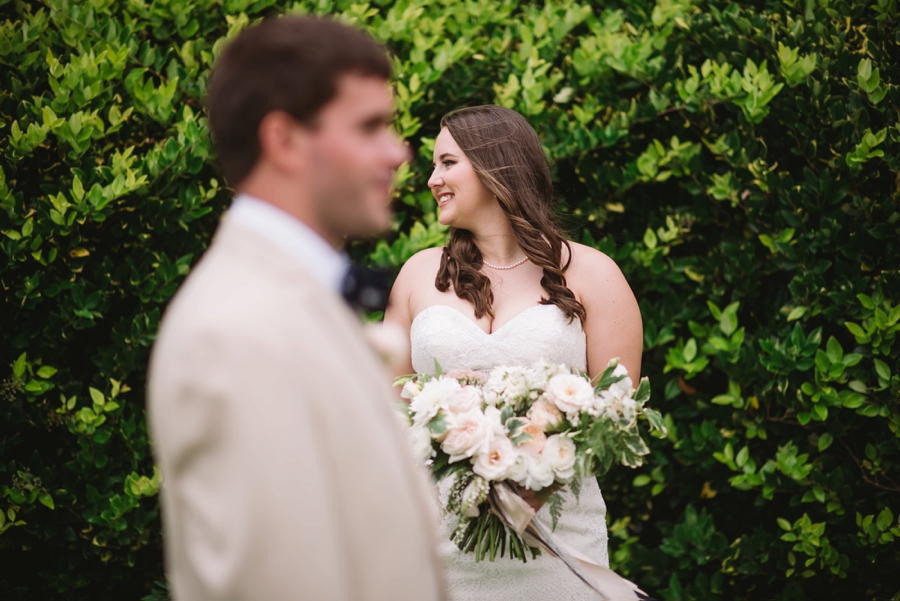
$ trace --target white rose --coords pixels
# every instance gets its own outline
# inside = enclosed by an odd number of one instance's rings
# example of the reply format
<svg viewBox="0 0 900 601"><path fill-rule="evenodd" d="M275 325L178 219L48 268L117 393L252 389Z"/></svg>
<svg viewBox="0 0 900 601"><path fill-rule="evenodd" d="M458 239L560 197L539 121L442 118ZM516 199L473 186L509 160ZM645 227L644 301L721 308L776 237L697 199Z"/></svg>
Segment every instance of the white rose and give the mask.
<svg viewBox="0 0 900 601"><path fill-rule="evenodd" d="M485 386L486 398L490 396L491 400L498 396L498 400L510 405L516 405L522 399L528 397L530 381L534 379L532 370L522 367L499 366L492 370Z"/></svg>
<svg viewBox="0 0 900 601"><path fill-rule="evenodd" d="M495 406L499 404L502 399L498 393L492 390L484 389L483 392L483 397L485 404L491 406Z"/></svg>
<svg viewBox="0 0 900 601"><path fill-rule="evenodd" d="M531 387L542 390L545 389L550 379L558 374L565 373L570 373L564 365L552 363L550 363L542 359L534 363L532 368L531 383Z"/></svg>
<svg viewBox="0 0 900 601"><path fill-rule="evenodd" d="M582 412L593 400L593 388L587 380L574 374L560 374L553 377L549 382L545 393L547 397L555 403L557 407L568 414Z"/></svg>
<svg viewBox="0 0 900 601"><path fill-rule="evenodd" d="M464 386L449 399L448 406L451 412L456 413L464 413L475 408L480 408L482 397L480 390L474 386Z"/></svg>
<svg viewBox="0 0 900 601"><path fill-rule="evenodd" d="M497 481L504 480L516 459L516 452L511 442L504 436L493 436L490 441L487 450L481 452L477 455L472 469L478 475L490 481Z"/></svg>
<svg viewBox="0 0 900 601"><path fill-rule="evenodd" d="M506 437L507 431L502 421L502 414L501 410L493 406L489 406L485 408L484 413L485 418L489 423L492 434L493 435Z"/></svg>
<svg viewBox="0 0 900 601"><path fill-rule="evenodd" d="M404 410L405 411L395 411L398 421L404 431L411 426L412 422L408 412Z"/></svg>
<svg viewBox="0 0 900 601"><path fill-rule="evenodd" d="M407 437L415 459L420 463L424 463L435 454L432 444L431 436L427 428L421 427L412 427L407 430Z"/></svg>
<svg viewBox="0 0 900 601"><path fill-rule="evenodd" d="M614 421L618 419L618 400L611 394L607 391L603 391L594 400L594 407L598 417L601 416Z"/></svg>
<svg viewBox="0 0 900 601"><path fill-rule="evenodd" d="M452 423L441 446L442 450L449 455L449 459L451 463L471 457L480 451L487 450L492 434L492 425L479 410L475 409L468 412L451 416Z"/></svg>
<svg viewBox="0 0 900 601"><path fill-rule="evenodd" d="M521 485L525 484L528 474L528 470L531 460L531 455L517 451L514 462L507 474L507 479L511 480Z"/></svg>
<svg viewBox="0 0 900 601"><path fill-rule="evenodd" d="M615 386L603 392L594 400L594 405L600 415L604 415L608 419L615 421L621 417L625 422L631 422L636 418L637 404L622 387L617 387Z"/></svg>
<svg viewBox="0 0 900 601"><path fill-rule="evenodd" d="M410 380L404 384L401 390L401 397L407 399L412 399L420 393L421 389L421 385L414 380Z"/></svg>
<svg viewBox="0 0 900 601"><path fill-rule="evenodd" d="M624 420L628 422L632 422L636 419L637 402L629 397L624 397L620 403L620 411Z"/></svg>
<svg viewBox="0 0 900 601"><path fill-rule="evenodd" d="M442 409L447 410L449 400L461 389L459 384L455 379L438 378L425 383L421 390L410 402L410 408L413 413L413 421L415 425L423 425L427 423Z"/></svg>
<svg viewBox="0 0 900 601"><path fill-rule="evenodd" d="M553 484L554 480L554 473L547 460L541 455L530 457L527 474L523 484L527 488L536 492Z"/></svg>
<svg viewBox="0 0 900 601"><path fill-rule="evenodd" d="M622 379L610 386L610 391L620 392L621 394L615 396L630 396L633 390L633 382L628 373L627 369L619 362L611 375L616 376L626 376Z"/></svg>
<svg viewBox="0 0 900 601"><path fill-rule="evenodd" d="M552 435L546 441L542 454L548 463L557 478L561 481L567 481L574 477L575 473L576 451L576 445L570 438L558 435Z"/></svg>
<svg viewBox="0 0 900 601"><path fill-rule="evenodd" d="M546 431L547 429L556 427L562 421L563 416L559 409L550 401L545 398L539 398L528 410L527 415L530 419L532 423L542 430Z"/></svg>

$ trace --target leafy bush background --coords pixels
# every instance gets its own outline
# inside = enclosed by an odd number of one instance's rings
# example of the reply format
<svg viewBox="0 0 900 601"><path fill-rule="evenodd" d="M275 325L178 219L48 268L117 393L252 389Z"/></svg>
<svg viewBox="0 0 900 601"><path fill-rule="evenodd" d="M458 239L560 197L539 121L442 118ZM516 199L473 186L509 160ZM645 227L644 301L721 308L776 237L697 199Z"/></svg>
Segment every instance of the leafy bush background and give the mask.
<svg viewBox="0 0 900 601"><path fill-rule="evenodd" d="M742 3L639 0L603 3L445 0L275 2L271 0L0 0L0 511L0 597L9 598L118 599L164 597L157 498L159 478L150 460L142 407L147 353L166 302L202 252L231 196L214 169L202 105L207 72L224 40L258 18L279 13L333 14L365 28L391 48L397 59L398 129L416 149L416 160L401 174L395 228L384 241L352 244L354 256L396 268L415 251L444 240L425 182L440 115L460 105L496 102L523 112L540 133L554 166L563 215L574 238L600 248L619 262L640 301L645 324L644 372L654 385L653 404L667 415L670 438L653 442L652 460L638 472L615 470L601 482L610 510L614 566L664 599L888 599L900 592L900 469L900 271L898 178L900 130L900 8L895 0L860 2L820 0Z"/></svg>

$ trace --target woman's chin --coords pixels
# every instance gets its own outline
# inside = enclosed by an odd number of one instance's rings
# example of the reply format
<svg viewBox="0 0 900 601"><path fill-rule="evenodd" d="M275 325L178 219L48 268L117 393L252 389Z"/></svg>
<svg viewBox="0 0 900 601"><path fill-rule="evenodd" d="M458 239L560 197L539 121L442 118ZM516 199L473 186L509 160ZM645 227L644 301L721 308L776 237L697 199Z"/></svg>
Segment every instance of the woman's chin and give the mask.
<svg viewBox="0 0 900 601"><path fill-rule="evenodd" d="M438 220L441 225L448 226L453 226L453 221L452 213L445 210L441 209L438 216Z"/></svg>

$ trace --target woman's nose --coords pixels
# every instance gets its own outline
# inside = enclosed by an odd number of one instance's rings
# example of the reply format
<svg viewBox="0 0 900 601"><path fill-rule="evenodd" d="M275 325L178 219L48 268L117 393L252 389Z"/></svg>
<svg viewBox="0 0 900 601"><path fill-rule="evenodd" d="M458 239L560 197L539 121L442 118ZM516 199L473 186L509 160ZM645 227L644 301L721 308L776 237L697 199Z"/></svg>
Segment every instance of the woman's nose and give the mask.
<svg viewBox="0 0 900 601"><path fill-rule="evenodd" d="M431 175L428 181L428 186L431 188L435 188L440 187L443 183L442 179L437 173L435 169Z"/></svg>

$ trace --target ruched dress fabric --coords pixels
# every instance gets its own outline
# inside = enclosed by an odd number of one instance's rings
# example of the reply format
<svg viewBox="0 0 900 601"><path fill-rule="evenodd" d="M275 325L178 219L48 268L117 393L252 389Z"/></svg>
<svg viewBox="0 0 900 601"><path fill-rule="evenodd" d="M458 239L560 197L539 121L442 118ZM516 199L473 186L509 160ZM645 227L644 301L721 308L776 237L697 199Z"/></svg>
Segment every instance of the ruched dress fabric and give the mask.
<svg viewBox="0 0 900 601"><path fill-rule="evenodd" d="M417 373L434 373L435 359L444 372L457 369L489 370L496 366L530 365L540 359L586 370L586 339L578 318L569 321L556 305L537 305L521 313L489 335L460 311L446 305L434 305L423 310L413 321L410 336L413 367ZM476 562L474 553L462 553L449 538L456 524L446 512L442 512L440 549L450 601L569 601L598 599L597 594L580 580L558 559L544 554L526 563L506 557ZM589 478L583 482L578 499L567 487L563 489L564 508L554 533L584 554L605 566L609 565L606 507L595 479ZM446 480L439 485L441 503L445 502L452 482ZM546 505L536 516L549 527L553 522Z"/></svg>

